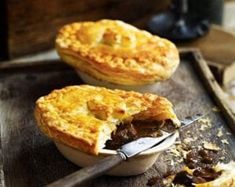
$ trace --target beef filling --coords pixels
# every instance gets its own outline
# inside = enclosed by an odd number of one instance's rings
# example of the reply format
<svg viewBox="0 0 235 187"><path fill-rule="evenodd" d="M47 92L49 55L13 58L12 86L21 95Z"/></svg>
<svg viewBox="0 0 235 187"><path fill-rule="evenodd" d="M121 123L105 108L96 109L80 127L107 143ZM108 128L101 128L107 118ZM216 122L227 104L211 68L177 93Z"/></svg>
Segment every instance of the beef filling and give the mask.
<svg viewBox="0 0 235 187"><path fill-rule="evenodd" d="M173 180L172 183L175 184L183 185L189 187L194 187L196 183L197 184L205 183L217 179L222 173L222 171L217 171L213 169L216 164L218 163L218 159L219 157L217 151L208 150L204 149L200 149L194 148L196 149L189 149L185 159L184 158L184 162L189 169L192 169L192 174L187 172L186 170L181 171L176 174L175 175ZM147 184L149 186L158 186L159 182L157 181L158 177L154 177L150 178ZM165 179L170 175L166 175L166 178L164 175L164 179Z"/></svg>
<svg viewBox="0 0 235 187"><path fill-rule="evenodd" d="M194 149L196 150L191 150L187 155L185 161L186 164L190 169L194 169L192 175L187 173L186 171L182 171L176 174L175 178L173 182L175 184L182 184L190 187L191 186L195 186L194 183L197 184L203 183L215 180L217 178L221 175L221 171L218 172L213 169L213 161L216 160L216 152L211 151L203 149L199 150Z"/></svg>
<svg viewBox="0 0 235 187"><path fill-rule="evenodd" d="M196 185L193 184L207 183L206 182L212 181L219 177L220 176L222 172L220 171L218 172L213 169L214 168L199 168L195 169L192 175L190 174L185 171L180 171L182 172L177 173L173 181L174 184L179 184L184 185L188 187L192 187Z"/></svg>
<svg viewBox="0 0 235 187"><path fill-rule="evenodd" d="M118 126L116 130L116 131L111 134L111 140L106 141L106 145L105 148L115 150L119 148L123 145L127 143L137 139L141 137L158 137L162 135L161 131L159 130L164 130L168 132L175 130L175 126L171 120L161 121L150 121L136 120L132 120L119 125Z"/></svg>

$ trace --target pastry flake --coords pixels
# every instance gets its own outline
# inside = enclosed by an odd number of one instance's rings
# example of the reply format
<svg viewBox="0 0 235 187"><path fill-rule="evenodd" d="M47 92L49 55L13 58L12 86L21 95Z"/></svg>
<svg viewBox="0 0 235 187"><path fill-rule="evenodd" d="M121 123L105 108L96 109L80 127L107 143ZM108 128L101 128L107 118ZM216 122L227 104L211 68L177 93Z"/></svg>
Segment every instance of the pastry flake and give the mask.
<svg viewBox="0 0 235 187"><path fill-rule="evenodd" d="M35 114L38 125L42 132L54 140L75 148L87 153L94 154L98 154L102 148L104 148L106 141L111 139L111 135L117 128L121 124L125 124L124 122L132 120L132 119L139 120L138 115L144 116L143 120L147 120L148 109L150 109L150 116L151 122L156 121L153 125L158 126L158 122L165 121L172 121L171 125L177 128L180 123L175 114L172 107L172 104L165 98L151 94L143 94L135 92L130 92L119 90L110 90L105 88L86 85L79 86L69 86L59 90L52 91L49 95L41 97L36 101ZM156 115L153 115L153 109L155 106ZM140 125L144 126L144 123Z"/></svg>
<svg viewBox="0 0 235 187"><path fill-rule="evenodd" d="M171 42L167 40L151 34L146 31L137 28L131 25L118 20L101 20L96 22L78 22L66 25L60 29L56 39L56 49L63 61L71 65L77 69L99 80L104 80L113 83L124 85L140 85L147 84L167 79L173 74L179 63L179 54L175 45Z"/></svg>

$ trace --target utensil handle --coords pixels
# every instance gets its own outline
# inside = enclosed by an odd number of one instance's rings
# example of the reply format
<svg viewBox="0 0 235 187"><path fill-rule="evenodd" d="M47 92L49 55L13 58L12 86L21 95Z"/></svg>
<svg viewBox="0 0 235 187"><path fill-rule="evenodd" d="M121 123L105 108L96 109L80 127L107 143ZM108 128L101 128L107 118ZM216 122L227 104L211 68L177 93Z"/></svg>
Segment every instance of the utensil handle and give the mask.
<svg viewBox="0 0 235 187"><path fill-rule="evenodd" d="M112 168L120 163L124 160L126 160L126 156L123 153L119 152L118 151L117 155L110 156L103 159L94 165L86 167L67 176L52 183L46 186L49 187L67 187L78 186L84 183L89 180L93 179L103 174Z"/></svg>

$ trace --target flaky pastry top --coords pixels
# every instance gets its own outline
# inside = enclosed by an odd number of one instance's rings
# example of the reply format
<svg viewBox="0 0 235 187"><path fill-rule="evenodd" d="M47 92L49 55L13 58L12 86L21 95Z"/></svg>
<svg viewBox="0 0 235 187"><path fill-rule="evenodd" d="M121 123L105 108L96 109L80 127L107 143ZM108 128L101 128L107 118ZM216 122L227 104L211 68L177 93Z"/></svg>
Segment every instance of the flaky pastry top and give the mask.
<svg viewBox="0 0 235 187"><path fill-rule="evenodd" d="M78 149L87 153L98 154L100 150L104 147L105 142L110 138L112 133L122 121L127 120L132 117L132 115L137 114L142 111L155 107L156 113L150 117L160 121L171 119L176 125L180 124L172 108L172 104L165 98L151 94L143 94L135 92L130 92L119 90L110 90L105 88L86 85L82 85L80 86L69 86L59 90L55 90L48 95L40 98L36 101L35 115L40 129L48 136L55 140Z"/></svg>
<svg viewBox="0 0 235 187"><path fill-rule="evenodd" d="M60 30L56 39L56 47L58 52L64 61L78 69L91 75L99 79L105 79L113 83L130 85L150 83L155 81L164 80L170 77L175 70L179 63L179 56L178 51L174 44L167 40L151 34L146 31L137 29L136 27L118 20L101 20L96 22L79 22L66 25ZM113 76L113 78L107 77L109 76Z"/></svg>

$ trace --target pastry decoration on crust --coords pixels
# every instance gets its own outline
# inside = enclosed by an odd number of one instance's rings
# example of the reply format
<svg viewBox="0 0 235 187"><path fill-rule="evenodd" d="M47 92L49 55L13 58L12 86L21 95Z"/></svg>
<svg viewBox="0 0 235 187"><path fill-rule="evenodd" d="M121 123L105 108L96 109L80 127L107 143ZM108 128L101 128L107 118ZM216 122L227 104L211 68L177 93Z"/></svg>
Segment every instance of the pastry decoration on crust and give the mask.
<svg viewBox="0 0 235 187"><path fill-rule="evenodd" d="M131 141L139 137L148 136L161 136L159 129L164 129L170 131L176 129L180 124L173 110L172 105L166 98L151 94L143 94L131 91L111 90L105 88L86 85L79 86L69 86L59 90L52 91L49 95L41 97L36 101L35 114L38 125L42 132L54 140L75 148L87 153L94 154L98 154L102 148L115 149L123 144ZM115 143L110 142L111 139L115 139Z"/></svg>
<svg viewBox="0 0 235 187"><path fill-rule="evenodd" d="M112 83L123 85L140 85L147 84L168 79L175 71L179 63L179 54L175 45L171 42L167 40L151 34L147 31L141 30L131 25L118 20L101 20L96 22L78 22L66 25L60 29L56 39L56 49L63 61L69 64L78 70L89 75L94 78Z"/></svg>

